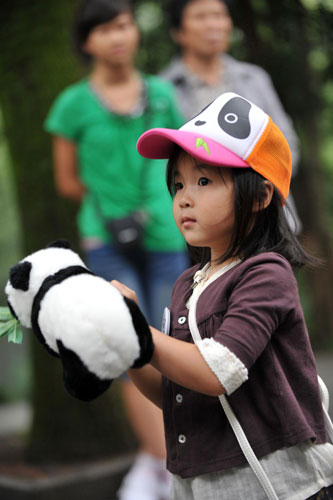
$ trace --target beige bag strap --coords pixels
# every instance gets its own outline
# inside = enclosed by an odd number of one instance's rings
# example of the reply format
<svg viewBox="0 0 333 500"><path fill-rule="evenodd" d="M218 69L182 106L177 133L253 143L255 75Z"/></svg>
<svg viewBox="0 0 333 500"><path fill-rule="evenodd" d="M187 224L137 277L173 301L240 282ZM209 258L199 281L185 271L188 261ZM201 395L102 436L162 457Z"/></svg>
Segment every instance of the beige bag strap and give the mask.
<svg viewBox="0 0 333 500"><path fill-rule="evenodd" d="M252 449L241 426L230 405L226 397L223 395L218 397L228 420L233 430L237 440L247 460L253 471L263 488L269 500L279 500L270 481ZM189 327L194 343L196 343L202 339L196 321L196 307L198 299L202 290L194 288L191 304L189 311ZM226 266L224 273L232 267Z"/></svg>
<svg viewBox="0 0 333 500"><path fill-rule="evenodd" d="M327 388L324 382L318 374L318 381L323 409L325 421L326 430L330 440L332 444L333 442L333 424L331 419L328 413L329 407L329 393Z"/></svg>

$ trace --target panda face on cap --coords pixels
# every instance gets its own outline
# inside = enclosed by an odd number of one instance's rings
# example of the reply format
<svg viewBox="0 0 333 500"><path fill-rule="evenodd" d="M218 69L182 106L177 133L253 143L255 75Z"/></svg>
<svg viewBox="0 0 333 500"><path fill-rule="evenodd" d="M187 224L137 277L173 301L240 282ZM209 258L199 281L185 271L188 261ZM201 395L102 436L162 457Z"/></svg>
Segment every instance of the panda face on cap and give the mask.
<svg viewBox="0 0 333 500"><path fill-rule="evenodd" d="M180 128L179 131L189 132L196 134L198 138L203 137L203 142L206 138L213 140L245 161L249 155L268 123L269 118L267 114L252 103L234 93L225 93L220 96L205 108L196 116ZM209 154L207 150L207 159ZM207 146L209 150L209 142Z"/></svg>
<svg viewBox="0 0 333 500"><path fill-rule="evenodd" d="M222 167L239 168L250 168L271 182L280 192L282 204L287 197L289 192L292 164L291 152L288 143L281 130L263 110L238 94L228 92L219 96L196 116L183 125L180 129L156 128L148 130L139 137L137 144L138 152L144 157L154 159L170 159L176 145L204 164Z"/></svg>

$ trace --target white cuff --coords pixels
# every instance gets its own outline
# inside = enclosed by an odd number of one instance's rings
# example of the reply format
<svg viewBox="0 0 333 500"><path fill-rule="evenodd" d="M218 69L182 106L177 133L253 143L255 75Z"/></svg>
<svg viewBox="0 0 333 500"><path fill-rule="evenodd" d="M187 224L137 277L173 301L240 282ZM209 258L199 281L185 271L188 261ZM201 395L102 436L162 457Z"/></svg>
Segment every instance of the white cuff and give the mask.
<svg viewBox="0 0 333 500"><path fill-rule="evenodd" d="M227 348L212 338L207 338L197 342L196 344L201 354L213 372L217 377L225 389L228 396L231 394L244 382L248 379L248 371L247 369L240 359Z"/></svg>

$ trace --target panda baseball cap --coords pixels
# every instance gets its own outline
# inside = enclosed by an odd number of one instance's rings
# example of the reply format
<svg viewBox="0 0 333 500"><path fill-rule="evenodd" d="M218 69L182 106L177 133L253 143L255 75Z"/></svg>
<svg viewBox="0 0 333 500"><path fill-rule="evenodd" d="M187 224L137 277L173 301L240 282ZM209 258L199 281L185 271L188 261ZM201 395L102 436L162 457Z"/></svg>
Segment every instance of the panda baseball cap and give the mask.
<svg viewBox="0 0 333 500"><path fill-rule="evenodd" d="M268 180L278 189L283 199L287 198L289 192L292 164L291 152L286 139L281 131L264 111L248 100L234 93L229 92L223 94L218 97L197 115L186 123L178 130L163 128L156 128L149 130L142 134L137 143L138 152L144 157L152 159L165 159L169 158L176 144L192 156L209 165L242 168L251 168Z"/></svg>

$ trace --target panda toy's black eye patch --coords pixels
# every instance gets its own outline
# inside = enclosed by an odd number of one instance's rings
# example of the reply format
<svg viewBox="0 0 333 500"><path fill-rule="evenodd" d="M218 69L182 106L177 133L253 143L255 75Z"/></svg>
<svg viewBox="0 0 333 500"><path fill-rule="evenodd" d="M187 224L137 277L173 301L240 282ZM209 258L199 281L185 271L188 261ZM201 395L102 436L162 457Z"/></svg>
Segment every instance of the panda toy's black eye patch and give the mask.
<svg viewBox="0 0 333 500"><path fill-rule="evenodd" d="M17 264L10 269L9 276L9 280L13 288L18 290L27 291L29 288L29 282L32 265L30 262L26 261Z"/></svg>
<svg viewBox="0 0 333 500"><path fill-rule="evenodd" d="M247 101L239 97L234 97L227 102L222 108L218 116L218 123L222 130L232 137L239 139L245 139L250 135L251 129L249 114L252 105Z"/></svg>
<svg viewBox="0 0 333 500"><path fill-rule="evenodd" d="M206 124L206 121L197 120L195 123L196 126L200 126Z"/></svg>

